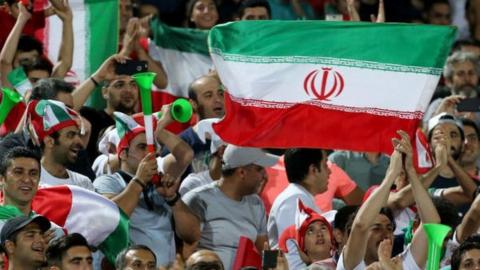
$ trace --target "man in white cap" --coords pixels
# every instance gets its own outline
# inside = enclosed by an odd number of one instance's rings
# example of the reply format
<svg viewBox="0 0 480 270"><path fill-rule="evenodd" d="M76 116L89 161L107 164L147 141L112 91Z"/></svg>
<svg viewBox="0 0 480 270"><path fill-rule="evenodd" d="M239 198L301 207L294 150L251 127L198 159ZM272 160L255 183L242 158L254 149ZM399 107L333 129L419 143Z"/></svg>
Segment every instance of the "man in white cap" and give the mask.
<svg viewBox="0 0 480 270"><path fill-rule="evenodd" d="M187 193L182 199L199 218L202 230L200 240L197 244L198 248L202 248L212 250L218 254L227 270L232 268L240 237L243 236L253 241L258 250L263 250L263 244L267 241L266 216L264 205L256 192L266 176L265 167L273 166L277 162L278 157L264 152L260 149L227 145L223 156L222 179L194 189Z"/></svg>

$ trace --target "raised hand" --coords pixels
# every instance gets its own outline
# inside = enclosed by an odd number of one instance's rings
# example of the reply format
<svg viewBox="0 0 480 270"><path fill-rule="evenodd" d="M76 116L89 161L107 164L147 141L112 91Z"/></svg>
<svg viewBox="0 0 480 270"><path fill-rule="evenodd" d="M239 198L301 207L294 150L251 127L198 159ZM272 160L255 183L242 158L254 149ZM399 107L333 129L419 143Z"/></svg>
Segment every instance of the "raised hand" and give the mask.
<svg viewBox="0 0 480 270"><path fill-rule="evenodd" d="M120 54L127 56L134 50L138 42L140 24L139 19L134 17L129 20L127 26L126 31L123 38L123 41L122 46L123 44L122 50Z"/></svg>
<svg viewBox="0 0 480 270"><path fill-rule="evenodd" d="M61 8L54 8L54 13L64 22L69 21L71 22L73 18L73 14L69 4L68 0L63 0L61 4Z"/></svg>
<svg viewBox="0 0 480 270"><path fill-rule="evenodd" d="M379 262L382 270L401 270L403 269L401 261L397 258L391 258L392 250L393 249L392 242L390 239L384 239L379 245L378 249L377 253L378 251Z"/></svg>
<svg viewBox="0 0 480 270"><path fill-rule="evenodd" d="M158 185L156 189L158 193L164 197L167 201L176 196L180 183L180 178L171 176L172 175L166 174L162 176L159 186Z"/></svg>
<svg viewBox="0 0 480 270"><path fill-rule="evenodd" d="M158 172L157 162L155 158L155 154L153 153L148 153L141 161L137 169L136 173L135 178L139 180L146 185L147 184L152 180L153 176L157 174Z"/></svg>
<svg viewBox="0 0 480 270"><path fill-rule="evenodd" d="M116 75L115 71L117 63L125 63L128 58L122 55L116 54L115 54L106 59L102 64L92 76L98 82L104 81L105 80L109 81L114 79Z"/></svg>
<svg viewBox="0 0 480 270"><path fill-rule="evenodd" d="M24 22L28 21L32 16L32 15L27 9L21 2L18 2L17 5L18 5L19 13L17 20L23 21Z"/></svg>
<svg viewBox="0 0 480 270"><path fill-rule="evenodd" d="M370 17L371 21L377 23L381 23L385 22L385 17L384 4L384 0L379 0L379 7L377 16L376 16L373 14L370 15Z"/></svg>

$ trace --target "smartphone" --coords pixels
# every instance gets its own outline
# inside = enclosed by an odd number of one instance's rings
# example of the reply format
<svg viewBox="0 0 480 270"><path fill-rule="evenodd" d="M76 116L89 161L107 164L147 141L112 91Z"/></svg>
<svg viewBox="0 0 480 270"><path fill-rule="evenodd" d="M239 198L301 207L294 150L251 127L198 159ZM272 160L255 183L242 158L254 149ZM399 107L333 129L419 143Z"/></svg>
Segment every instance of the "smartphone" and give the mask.
<svg viewBox="0 0 480 270"><path fill-rule="evenodd" d="M147 61L130 60L126 60L126 62L122 64L123 63L117 63L115 71L117 75L132 75L137 73L144 72L148 70L148 65Z"/></svg>
<svg viewBox="0 0 480 270"><path fill-rule="evenodd" d="M276 268L277 266L277 264L278 250L264 250L262 253L262 268L265 269Z"/></svg>
<svg viewBox="0 0 480 270"><path fill-rule="evenodd" d="M461 100L457 105L457 111L462 112L479 112L480 110L480 98L468 98Z"/></svg>

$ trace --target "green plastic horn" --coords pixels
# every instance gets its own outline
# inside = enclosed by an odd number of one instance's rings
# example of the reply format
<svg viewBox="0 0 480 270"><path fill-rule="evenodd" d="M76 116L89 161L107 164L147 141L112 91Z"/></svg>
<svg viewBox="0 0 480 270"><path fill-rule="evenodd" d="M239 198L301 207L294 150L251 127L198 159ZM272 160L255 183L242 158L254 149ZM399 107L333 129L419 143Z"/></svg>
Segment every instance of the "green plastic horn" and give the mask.
<svg viewBox="0 0 480 270"><path fill-rule="evenodd" d="M132 75L132 77L138 85L140 92L142 108L144 115L151 115L152 113L151 89L153 84L153 82L156 76L156 73L152 72L142 72L144 73L139 73Z"/></svg>
<svg viewBox="0 0 480 270"><path fill-rule="evenodd" d="M183 98L179 98L173 102L171 107L170 109L170 113L173 119L178 122L183 123L184 123L188 122L191 118L193 113L193 109L189 101ZM161 112L156 112L155 114L157 118L160 118L162 114Z"/></svg>
<svg viewBox="0 0 480 270"><path fill-rule="evenodd" d="M451 227L441 224L423 224L423 227L426 233L428 240L428 254L427 265L426 270L438 270L439 268L442 251L443 243L446 236L451 231Z"/></svg>
<svg viewBox="0 0 480 270"><path fill-rule="evenodd" d="M0 105L0 125L3 124L13 107L19 103L23 100L22 96L18 93L17 92L7 88L2 88L2 99Z"/></svg>
<svg viewBox="0 0 480 270"><path fill-rule="evenodd" d="M193 111L192 107L189 101L183 98L178 98L180 99L175 100L172 104L170 112L172 116L173 119L181 123L185 123L189 121L191 119Z"/></svg>

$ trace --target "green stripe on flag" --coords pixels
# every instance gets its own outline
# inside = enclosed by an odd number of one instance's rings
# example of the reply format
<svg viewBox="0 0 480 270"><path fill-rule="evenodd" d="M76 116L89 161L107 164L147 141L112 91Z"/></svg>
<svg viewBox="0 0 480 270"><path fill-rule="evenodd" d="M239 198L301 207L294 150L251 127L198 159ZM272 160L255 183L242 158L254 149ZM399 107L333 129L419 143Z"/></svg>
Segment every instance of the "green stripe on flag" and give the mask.
<svg viewBox="0 0 480 270"><path fill-rule="evenodd" d="M212 53L226 56L226 60L269 63L281 61L288 63L296 61L316 61L321 63L329 59L342 60L351 65L353 59L365 63L386 63L394 65L404 65L412 67L427 67L439 69L443 68L444 62L453 41L456 31L454 27L410 24L406 24L346 22L306 21L241 21L219 25L210 30L209 41L209 46ZM425 57L425 55L432 55L432 52L443 52L437 57ZM419 73L438 73L434 70L425 70Z"/></svg>
<svg viewBox="0 0 480 270"><path fill-rule="evenodd" d="M184 28L174 27L168 26L162 23L156 18L151 23L151 29L153 36L153 40L157 46L161 47L165 49L171 49L183 52L188 52L197 53L205 55L209 55L208 48L207 40L208 36L208 30L203 30L188 28Z"/></svg>
<svg viewBox="0 0 480 270"><path fill-rule="evenodd" d="M16 207L12 205L3 205L5 206L0 206L0 220L4 220L9 219L14 217L23 216L24 214Z"/></svg>
<svg viewBox="0 0 480 270"><path fill-rule="evenodd" d="M98 247L109 261L114 264L115 264L116 255L129 246L129 219L127 215L119 208L118 208L120 216L119 222L116 228Z"/></svg>
<svg viewBox="0 0 480 270"><path fill-rule="evenodd" d="M85 0L85 7L87 11L86 25L87 29L86 45L87 55L85 59L86 63L86 75L90 75L109 57L117 52L118 48L119 18L119 4L118 0ZM93 92L88 103L91 106L95 108L105 108L105 101L99 89L97 90Z"/></svg>

